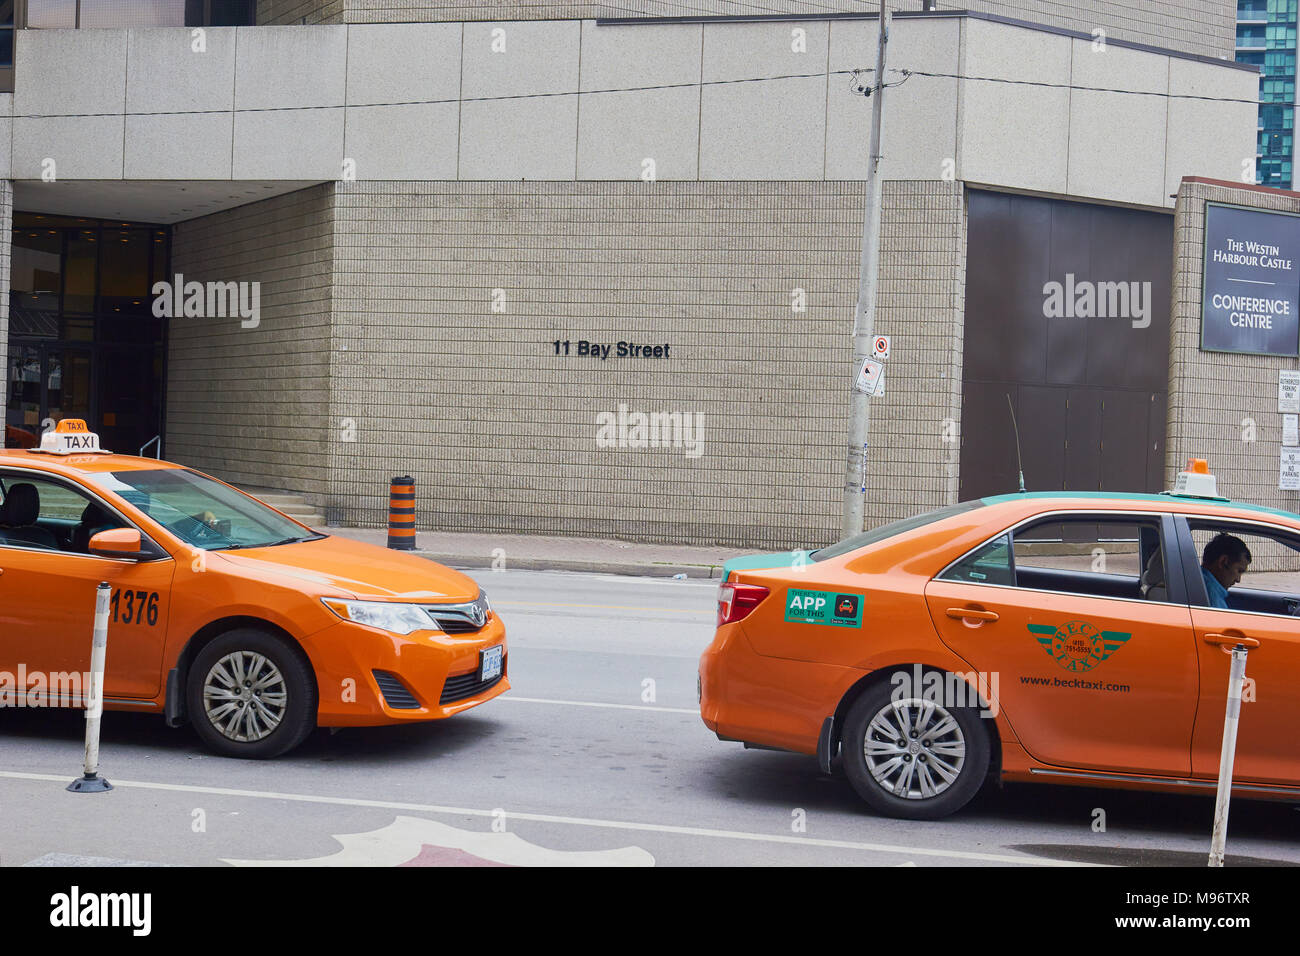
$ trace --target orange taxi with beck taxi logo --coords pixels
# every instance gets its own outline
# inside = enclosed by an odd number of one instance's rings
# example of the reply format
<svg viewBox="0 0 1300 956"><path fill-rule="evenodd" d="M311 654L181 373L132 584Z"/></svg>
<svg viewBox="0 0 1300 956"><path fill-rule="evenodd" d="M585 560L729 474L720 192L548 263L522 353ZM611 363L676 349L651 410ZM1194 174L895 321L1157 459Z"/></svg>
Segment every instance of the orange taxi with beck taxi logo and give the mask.
<svg viewBox="0 0 1300 956"><path fill-rule="evenodd" d="M969 501L884 526L821 550L734 559L723 568L716 637L699 662L702 721L723 740L816 755L825 773L836 759L856 792L877 812L912 819L936 819L963 807L989 778L1214 794L1218 774L1232 647L1249 647L1233 777L1236 796L1300 801L1300 532L1300 515L1221 499L1203 462L1193 461L1173 492L1156 495L1067 492L1011 494Z"/></svg>
<svg viewBox="0 0 1300 956"><path fill-rule="evenodd" d="M446 718L496 697L508 689L505 628L472 578L424 559L314 531L230 486L178 464L105 452L80 420L64 420L42 437L40 448L0 451L0 706L80 706L85 700L97 585L112 586L103 708L158 713L174 726L188 720L210 748L222 755L265 758L279 755L301 743L314 727L367 726Z"/></svg>

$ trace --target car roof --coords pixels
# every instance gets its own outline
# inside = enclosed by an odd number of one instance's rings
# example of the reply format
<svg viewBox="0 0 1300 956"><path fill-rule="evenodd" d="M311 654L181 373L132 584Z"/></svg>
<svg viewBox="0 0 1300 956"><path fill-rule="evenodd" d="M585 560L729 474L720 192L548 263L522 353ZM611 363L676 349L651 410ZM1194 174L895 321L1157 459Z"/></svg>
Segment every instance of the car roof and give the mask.
<svg viewBox="0 0 1300 956"><path fill-rule="evenodd" d="M81 454L61 455L21 449L0 449L0 467L13 467L37 470L60 475L167 469L181 469L181 465L156 459L114 454Z"/></svg>
<svg viewBox="0 0 1300 956"><path fill-rule="evenodd" d="M1040 492L1019 492L987 497L980 499L985 506L1037 500L1083 501L1103 505L1118 503L1133 503L1158 505L1160 510L1183 512L1190 510L1211 514L1222 511L1236 511L1281 517L1300 524L1300 514L1266 506L1220 498L1206 498L1168 493L1152 494L1144 493L1094 492L1078 491L1044 491Z"/></svg>

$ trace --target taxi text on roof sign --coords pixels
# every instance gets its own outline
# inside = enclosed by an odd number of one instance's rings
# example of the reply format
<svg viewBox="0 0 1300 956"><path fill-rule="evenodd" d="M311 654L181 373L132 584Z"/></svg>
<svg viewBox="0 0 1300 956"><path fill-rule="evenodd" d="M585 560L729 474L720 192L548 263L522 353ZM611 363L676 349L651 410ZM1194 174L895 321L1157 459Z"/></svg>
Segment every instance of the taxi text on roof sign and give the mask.
<svg viewBox="0 0 1300 956"><path fill-rule="evenodd" d="M66 455L72 454L105 453L100 447L97 433L89 431L84 420L76 419L64 419L57 424L54 429L46 432L42 436L39 452Z"/></svg>

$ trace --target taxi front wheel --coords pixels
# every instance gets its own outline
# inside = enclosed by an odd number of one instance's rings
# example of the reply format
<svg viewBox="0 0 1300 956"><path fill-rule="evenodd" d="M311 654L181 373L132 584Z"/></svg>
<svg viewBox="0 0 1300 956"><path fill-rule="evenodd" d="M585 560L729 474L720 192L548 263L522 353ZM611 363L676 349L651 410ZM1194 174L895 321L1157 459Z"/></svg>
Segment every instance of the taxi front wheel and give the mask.
<svg viewBox="0 0 1300 956"><path fill-rule="evenodd" d="M937 819L958 811L972 799L983 784L990 761L990 742L978 707L957 706L924 692L915 697L899 693L896 684L882 683L867 689L848 710L842 742L843 768L852 786L868 805L884 815L910 819Z"/></svg>
<svg viewBox="0 0 1300 956"><path fill-rule="evenodd" d="M222 756L262 759L278 756L301 744L314 728L318 698L314 678L305 656L281 638L257 629L239 628L221 635L205 646L193 661L188 674L187 709L196 731L208 747Z"/></svg>

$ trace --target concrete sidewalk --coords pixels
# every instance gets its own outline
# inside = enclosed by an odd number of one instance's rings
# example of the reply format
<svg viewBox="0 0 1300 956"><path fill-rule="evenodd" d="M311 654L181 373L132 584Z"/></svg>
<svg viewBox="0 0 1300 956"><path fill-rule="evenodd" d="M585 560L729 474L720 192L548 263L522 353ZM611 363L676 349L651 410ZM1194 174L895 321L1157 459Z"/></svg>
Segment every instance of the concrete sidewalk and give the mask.
<svg viewBox="0 0 1300 956"><path fill-rule="evenodd" d="M465 569L499 567L506 569L557 570L667 577L683 574L687 577L719 579L722 564L731 557L755 553L755 549L740 550L717 547L648 544L587 538L418 531L416 537L417 550L411 552L454 568ZM322 532L382 546L387 542L387 530L337 527L322 527Z"/></svg>

